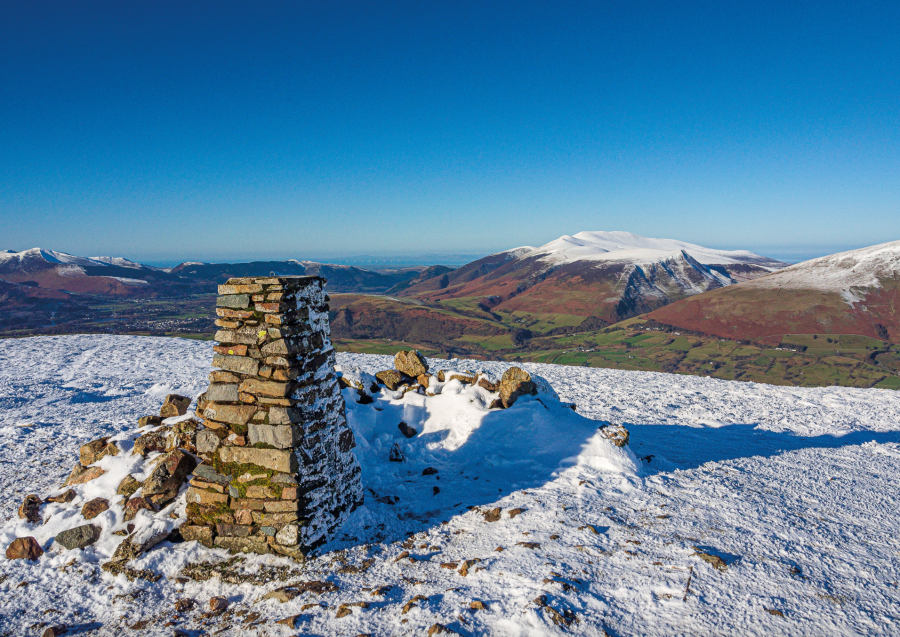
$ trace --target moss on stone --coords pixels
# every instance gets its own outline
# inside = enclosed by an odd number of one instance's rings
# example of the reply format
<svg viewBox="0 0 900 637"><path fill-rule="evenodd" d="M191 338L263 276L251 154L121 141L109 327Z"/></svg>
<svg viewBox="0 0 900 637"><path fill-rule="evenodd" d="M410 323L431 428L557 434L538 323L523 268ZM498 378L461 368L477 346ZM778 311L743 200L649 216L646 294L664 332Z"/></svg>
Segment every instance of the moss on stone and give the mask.
<svg viewBox="0 0 900 637"><path fill-rule="evenodd" d="M236 434L241 436L245 436L248 434L249 428L247 424L234 424L232 427L232 431Z"/></svg>
<svg viewBox="0 0 900 637"><path fill-rule="evenodd" d="M234 487L239 493L240 498L246 498L246 490L248 486L266 486L272 488L279 498L281 498L283 486L272 482L271 478L277 472L254 464L240 463L226 463L222 462L220 457L216 456L213 459L213 466L218 473L231 477L231 481L230 486ZM239 482L238 478L246 474L255 475L265 474L265 478L260 478L247 482Z"/></svg>
<svg viewBox="0 0 900 637"><path fill-rule="evenodd" d="M214 506L206 506L195 503L189 503L186 508L187 516L193 525L213 525L220 521L224 516L232 516L233 512L226 503L220 503Z"/></svg>

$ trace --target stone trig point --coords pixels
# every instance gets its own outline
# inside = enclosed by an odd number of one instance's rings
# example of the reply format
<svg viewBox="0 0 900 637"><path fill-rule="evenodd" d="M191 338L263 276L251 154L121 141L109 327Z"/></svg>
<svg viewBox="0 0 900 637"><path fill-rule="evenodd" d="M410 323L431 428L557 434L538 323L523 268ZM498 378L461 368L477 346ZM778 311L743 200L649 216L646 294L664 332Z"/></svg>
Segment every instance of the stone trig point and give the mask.
<svg viewBox="0 0 900 637"><path fill-rule="evenodd" d="M299 557L325 542L363 500L359 465L351 450L356 444L346 420L344 403L334 370L334 352L329 338L328 301L322 277L274 277L233 278L218 287L216 345L209 389L198 409L206 427L197 434L196 449L203 462L196 467L187 496L187 522L181 529L184 538L235 551L272 552Z"/></svg>

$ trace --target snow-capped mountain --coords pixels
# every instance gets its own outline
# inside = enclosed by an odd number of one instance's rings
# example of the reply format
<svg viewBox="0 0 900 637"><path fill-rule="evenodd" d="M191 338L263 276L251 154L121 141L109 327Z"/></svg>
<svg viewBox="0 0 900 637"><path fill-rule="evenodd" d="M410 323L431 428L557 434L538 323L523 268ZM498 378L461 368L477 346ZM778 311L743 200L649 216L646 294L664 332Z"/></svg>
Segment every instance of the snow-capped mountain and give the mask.
<svg viewBox="0 0 900 637"><path fill-rule="evenodd" d="M16 283L23 283L44 289L61 290L68 292L117 296L145 295L148 289L148 278L152 278L158 270L120 257L84 257L42 248L34 248L18 252L7 250L0 252L0 280Z"/></svg>
<svg viewBox="0 0 900 637"><path fill-rule="evenodd" d="M894 241L873 246L826 256L814 259L788 267L772 275L757 280L751 287L805 290L816 290L839 293L850 306L863 299L869 290L879 288L893 280L900 278L900 241Z"/></svg>
<svg viewBox="0 0 900 637"><path fill-rule="evenodd" d="M626 232L583 232L573 235L566 235L539 247L524 246L485 257L444 276L410 287L404 294L440 303L452 298L476 298L482 309L535 315L566 314L569 325L576 317L600 319L609 323L660 307L679 299L768 274L788 265L744 250L730 251L713 249L677 240L648 238Z"/></svg>
<svg viewBox="0 0 900 637"><path fill-rule="evenodd" d="M729 338L751 338L776 340L787 334L857 334L891 342L900 341L900 241L886 243L818 258L794 265L760 278L684 300L653 312L649 317L663 323Z"/></svg>
<svg viewBox="0 0 900 637"><path fill-rule="evenodd" d="M112 257L97 257L93 258L76 256L67 253L39 248L33 248L28 250L17 252L6 250L0 253L0 273L12 270L31 271L53 267L57 265L98 266L110 265L111 263L102 259L112 260ZM136 267L145 267L138 264L132 264ZM121 259L131 264L134 262Z"/></svg>

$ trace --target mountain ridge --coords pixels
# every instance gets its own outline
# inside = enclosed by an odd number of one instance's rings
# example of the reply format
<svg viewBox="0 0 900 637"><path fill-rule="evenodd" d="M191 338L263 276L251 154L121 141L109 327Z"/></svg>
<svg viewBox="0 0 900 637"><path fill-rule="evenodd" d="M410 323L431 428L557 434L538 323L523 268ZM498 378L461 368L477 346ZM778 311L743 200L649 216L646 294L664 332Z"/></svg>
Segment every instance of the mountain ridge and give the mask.
<svg viewBox="0 0 900 637"><path fill-rule="evenodd" d="M814 334L837 333L857 334L890 342L900 342L900 241L894 241L809 260L756 279L680 301L650 312L648 318L664 324L727 338L774 340L788 334Z"/></svg>
<svg viewBox="0 0 900 637"><path fill-rule="evenodd" d="M677 240L648 238L626 232L598 232L568 234L537 248L526 246L489 255L445 275L409 287L399 293L436 305L460 304L460 298L470 311L523 313L535 316L548 313L548 308L581 320L596 319L611 323L661 307L679 299L767 274L788 265L748 251L716 250Z"/></svg>

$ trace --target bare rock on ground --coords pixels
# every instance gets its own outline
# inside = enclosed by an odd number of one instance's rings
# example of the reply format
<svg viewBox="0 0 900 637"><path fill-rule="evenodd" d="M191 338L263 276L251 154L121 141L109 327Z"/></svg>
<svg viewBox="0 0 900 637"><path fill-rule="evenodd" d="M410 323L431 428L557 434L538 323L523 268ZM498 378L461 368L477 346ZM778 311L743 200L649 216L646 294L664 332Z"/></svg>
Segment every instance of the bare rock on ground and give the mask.
<svg viewBox="0 0 900 637"><path fill-rule="evenodd" d="M6 558L10 560L21 559L26 559L32 561L39 559L44 551L34 537L25 537L23 538L18 538L12 542L6 550Z"/></svg>
<svg viewBox="0 0 900 637"><path fill-rule="evenodd" d="M18 517L26 520L31 523L38 523L42 521L40 510L42 504L42 500L38 495L30 494L25 497L18 510Z"/></svg>
<svg viewBox="0 0 900 637"><path fill-rule="evenodd" d="M160 411L160 417L165 418L176 417L185 415L191 403L191 399L182 395L171 394L166 397Z"/></svg>
<svg viewBox="0 0 900 637"><path fill-rule="evenodd" d="M99 539L101 532L101 528L92 524L88 524L60 532L55 538L55 542L60 545L69 550L83 548L93 544Z"/></svg>
<svg viewBox="0 0 900 637"><path fill-rule="evenodd" d="M424 357L416 350L400 351L395 355L394 364L395 368L407 376L413 378L417 377L428 372L428 364Z"/></svg>
<svg viewBox="0 0 900 637"><path fill-rule="evenodd" d="M501 377L499 389L500 397L504 408L508 408L515 402L517 398L523 395L537 393L537 389L529 373L518 367L509 367Z"/></svg>

